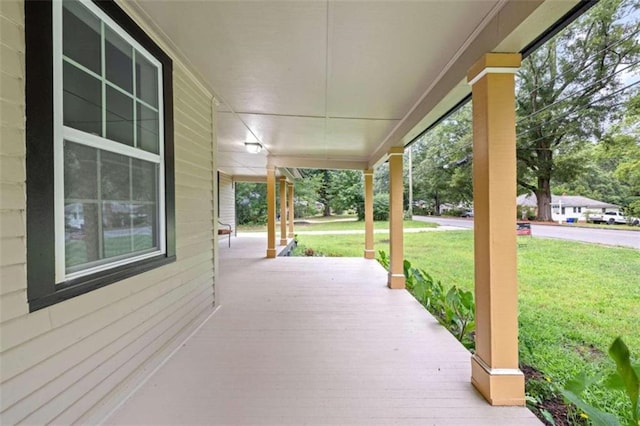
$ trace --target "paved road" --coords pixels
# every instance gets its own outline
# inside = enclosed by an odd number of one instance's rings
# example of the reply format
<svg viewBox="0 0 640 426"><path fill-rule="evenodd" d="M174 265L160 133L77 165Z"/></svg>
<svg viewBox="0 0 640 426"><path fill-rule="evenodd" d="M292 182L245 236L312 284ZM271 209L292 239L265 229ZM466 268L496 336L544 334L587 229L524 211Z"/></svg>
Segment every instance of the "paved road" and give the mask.
<svg viewBox="0 0 640 426"><path fill-rule="evenodd" d="M616 246L622 246L640 249L640 232L636 231L609 229L587 228L571 227L548 225L542 225L532 224L532 235L536 237L553 238ZM466 229L473 229L473 219L449 218L451 217L413 216L414 220L434 222L446 226L451 226Z"/></svg>

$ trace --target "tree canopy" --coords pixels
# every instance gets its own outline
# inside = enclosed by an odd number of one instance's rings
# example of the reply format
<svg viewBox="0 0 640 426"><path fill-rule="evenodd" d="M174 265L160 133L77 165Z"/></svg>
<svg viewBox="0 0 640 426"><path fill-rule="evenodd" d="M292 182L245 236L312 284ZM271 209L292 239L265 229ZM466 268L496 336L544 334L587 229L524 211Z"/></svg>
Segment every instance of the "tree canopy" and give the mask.
<svg viewBox="0 0 640 426"><path fill-rule="evenodd" d="M620 119L620 112L635 88L635 82L625 81L625 77L637 70L640 48L638 37L640 26L637 18L630 18L638 7L638 1L604 0L526 58L517 77L517 132L518 184L523 188L536 194L538 202L538 220L551 220L551 204L552 181L567 182L575 180L589 172L590 145L602 138L610 124Z"/></svg>

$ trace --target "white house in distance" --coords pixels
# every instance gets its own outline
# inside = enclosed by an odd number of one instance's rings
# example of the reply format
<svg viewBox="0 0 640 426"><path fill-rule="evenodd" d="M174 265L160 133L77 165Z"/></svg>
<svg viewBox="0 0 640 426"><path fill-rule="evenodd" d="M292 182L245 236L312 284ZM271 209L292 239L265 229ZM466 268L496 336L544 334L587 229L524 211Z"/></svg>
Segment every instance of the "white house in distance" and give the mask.
<svg viewBox="0 0 640 426"><path fill-rule="evenodd" d="M566 221L569 219L574 219L578 221L587 221L587 213L603 213L606 211L619 211L619 206L614 204L607 203L581 196L565 195L552 195L551 207L552 211L552 219L555 221ZM521 195L517 197L517 205L537 208L537 199L535 194L531 193Z"/></svg>

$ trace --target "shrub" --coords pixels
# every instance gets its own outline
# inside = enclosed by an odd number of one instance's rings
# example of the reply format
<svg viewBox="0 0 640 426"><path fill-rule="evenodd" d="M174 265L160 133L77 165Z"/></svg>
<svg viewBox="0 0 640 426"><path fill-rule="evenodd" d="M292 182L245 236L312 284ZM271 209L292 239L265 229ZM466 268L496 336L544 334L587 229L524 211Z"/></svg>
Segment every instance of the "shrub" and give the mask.
<svg viewBox="0 0 640 426"><path fill-rule="evenodd" d="M463 209L455 208L446 211L442 213L442 215L449 216L457 217L461 217L467 210L468 209Z"/></svg>
<svg viewBox="0 0 640 426"><path fill-rule="evenodd" d="M518 220L522 220L523 218L523 210L525 213L525 219L528 220L534 220L536 217L535 210L537 210L533 207L521 205L518 205L516 209L516 219Z"/></svg>
<svg viewBox="0 0 640 426"><path fill-rule="evenodd" d="M475 326L475 305L472 292L461 289L454 285L446 291L441 282L435 280L423 270L418 268L413 268L410 262L405 260L403 266L407 288L422 305L467 348L472 350L475 346L474 334ZM389 258L385 251L379 251L378 260L385 269L389 268Z"/></svg>
<svg viewBox="0 0 640 426"><path fill-rule="evenodd" d="M413 214L416 215L423 215L421 216L427 215L431 215L433 212L431 207L426 207L428 206L423 207L417 206L413 208Z"/></svg>
<svg viewBox="0 0 640 426"><path fill-rule="evenodd" d="M389 198L388 194L375 194L373 201L373 217L374 221L389 221Z"/></svg>

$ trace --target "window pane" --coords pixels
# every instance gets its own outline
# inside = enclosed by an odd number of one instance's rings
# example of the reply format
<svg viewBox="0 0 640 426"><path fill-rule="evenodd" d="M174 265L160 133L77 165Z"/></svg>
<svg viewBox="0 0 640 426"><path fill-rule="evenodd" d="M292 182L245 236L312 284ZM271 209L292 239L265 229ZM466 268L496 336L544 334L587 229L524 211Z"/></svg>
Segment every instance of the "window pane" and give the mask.
<svg viewBox="0 0 640 426"><path fill-rule="evenodd" d="M106 93L106 106L107 110L106 115L106 138L118 142L128 145L133 146L134 137L133 134L133 99L125 95L111 87L107 86Z"/></svg>
<svg viewBox="0 0 640 426"><path fill-rule="evenodd" d="M90 262L94 262L100 258L99 242L99 233L98 206L97 202L87 202L83 203L65 203L65 247L66 267L67 271L75 266L81 265Z"/></svg>
<svg viewBox="0 0 640 426"><path fill-rule="evenodd" d="M81 200L97 200L97 151L96 149L65 141L64 146L64 196L66 200L72 199Z"/></svg>
<svg viewBox="0 0 640 426"><path fill-rule="evenodd" d="M157 206L154 204L132 204L132 219L133 229L132 229L134 248L135 251L147 250L158 246L156 237L157 221Z"/></svg>
<svg viewBox="0 0 640 426"><path fill-rule="evenodd" d="M101 180L102 200L121 201L130 199L130 161L128 157L104 151L101 151Z"/></svg>
<svg viewBox="0 0 640 426"><path fill-rule="evenodd" d="M131 207L129 202L103 202L103 229L104 251L105 258L123 255L133 252L132 246L131 229Z"/></svg>
<svg viewBox="0 0 640 426"><path fill-rule="evenodd" d="M157 173L158 165L153 163L135 159L132 159L132 200L137 201L156 201L157 195L157 185L158 175Z"/></svg>
<svg viewBox="0 0 640 426"><path fill-rule="evenodd" d="M150 62L140 53L136 51L136 89L137 97L141 99L145 102L157 108L158 106L158 68Z"/></svg>
<svg viewBox="0 0 640 426"><path fill-rule="evenodd" d="M63 83L63 121L65 126L158 154L160 138L160 119L157 111L159 82L158 69L120 35L120 28L113 30L80 1L63 0ZM87 146L75 140L64 142L64 179L65 267L68 274L79 272L157 250L162 232L159 199L159 178L162 165Z"/></svg>
<svg viewBox="0 0 640 426"><path fill-rule="evenodd" d="M159 153L159 120L158 113L139 103L137 103L138 137L138 146L142 149L157 154Z"/></svg>
<svg viewBox="0 0 640 426"><path fill-rule="evenodd" d="M90 133L102 136L102 97L101 82L92 76L70 64L65 62L63 68L63 88L64 92L63 99L64 109L63 107L64 125Z"/></svg>
<svg viewBox="0 0 640 426"><path fill-rule="evenodd" d="M133 74L132 47L112 30L105 26L105 51L106 73L106 78L113 83L130 93L133 93Z"/></svg>
<svg viewBox="0 0 640 426"><path fill-rule="evenodd" d="M100 20L96 17L86 8L76 1L64 1L63 6L63 54L98 74L101 74L101 51Z"/></svg>

